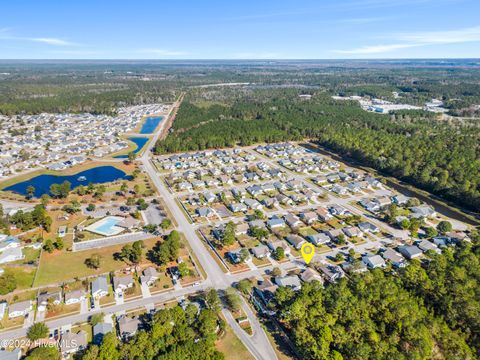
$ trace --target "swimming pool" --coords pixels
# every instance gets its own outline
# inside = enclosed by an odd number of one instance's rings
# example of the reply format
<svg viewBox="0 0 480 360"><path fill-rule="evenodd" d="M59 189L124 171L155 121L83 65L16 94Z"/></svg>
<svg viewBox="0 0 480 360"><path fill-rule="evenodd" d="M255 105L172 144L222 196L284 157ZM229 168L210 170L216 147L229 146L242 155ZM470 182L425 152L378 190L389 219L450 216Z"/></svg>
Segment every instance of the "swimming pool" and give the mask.
<svg viewBox="0 0 480 360"><path fill-rule="evenodd" d="M124 220L123 218L115 216L108 216L92 224L85 229L88 231L105 236L111 236L116 235L120 233L126 229L123 228L116 225Z"/></svg>

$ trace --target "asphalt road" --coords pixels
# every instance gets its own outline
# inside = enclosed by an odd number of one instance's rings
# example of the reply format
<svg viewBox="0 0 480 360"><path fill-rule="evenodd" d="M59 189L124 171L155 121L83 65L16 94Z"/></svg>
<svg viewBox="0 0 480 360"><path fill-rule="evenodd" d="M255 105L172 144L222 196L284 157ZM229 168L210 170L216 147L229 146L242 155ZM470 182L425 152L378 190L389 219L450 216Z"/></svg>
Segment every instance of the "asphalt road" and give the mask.
<svg viewBox="0 0 480 360"><path fill-rule="evenodd" d="M184 234L192 249L206 273L208 278L203 282L203 286L212 287L219 289L224 289L231 286L231 281L213 259L195 231L195 226L189 223L182 211L178 206L172 193L170 193L161 179L150 161L151 150L161 133L165 122L162 123L158 130L142 156L139 160L143 163L143 167L152 180L178 224L178 230ZM253 335L249 336L241 329L228 311L224 310L226 315L227 321L237 335L257 360L263 359L268 360L277 359L276 354L269 341L260 323L254 314L245 302L242 306L251 324Z"/></svg>
<svg viewBox="0 0 480 360"><path fill-rule="evenodd" d="M107 315L143 307L151 307L155 304L159 304L211 288L220 289L225 289L231 286L234 278L224 273L213 259L196 233L194 225L190 224L176 203L174 197L162 182L150 161L151 150L163 130L166 121L162 121L157 131L153 136L143 154L138 160L142 162L144 170L148 173L178 224L177 230L183 232L192 249L206 273L207 278L198 285L179 289L174 289L167 292L119 304L103 307L99 306L87 312L45 322L50 329L58 328L72 324L86 322L93 314L102 312ZM242 297L242 308L250 322L253 334L249 335L240 327L228 310L224 309L223 311L228 323L238 337L257 360L268 360L277 359L276 354L255 314ZM28 328L24 327L0 333L0 341L25 337Z"/></svg>

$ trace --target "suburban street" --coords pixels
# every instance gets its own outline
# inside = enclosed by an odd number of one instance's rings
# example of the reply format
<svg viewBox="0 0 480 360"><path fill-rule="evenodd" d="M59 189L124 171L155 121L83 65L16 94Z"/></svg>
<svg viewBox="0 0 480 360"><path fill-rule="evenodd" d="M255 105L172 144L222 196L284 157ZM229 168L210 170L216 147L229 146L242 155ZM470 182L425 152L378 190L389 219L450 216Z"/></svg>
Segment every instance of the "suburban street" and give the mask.
<svg viewBox="0 0 480 360"><path fill-rule="evenodd" d="M174 197L162 182L151 162L151 151L156 142L165 130L164 128L169 123L168 119L175 111L181 100L172 106L170 112L160 124L138 160L142 163L144 169L148 174L178 224L177 230L184 234L207 276L204 280L192 286L182 288L178 287L168 291L153 295L148 291L142 291L143 297L130 301L118 301L113 305L102 307L98 304L89 311L82 311L78 314L44 322L51 330L86 322L93 315L97 313L103 313L107 315L122 313L143 307L153 309L157 305L213 288L220 290L230 287L237 279L229 274L225 274L213 259L197 234L195 226L189 223L175 201ZM236 335L244 344L256 359L276 359L277 357L260 323L242 296L242 309L250 322L253 334L249 335L241 328L228 310L224 307L223 314ZM74 251L130 242L147 238L152 236L144 232L117 236L90 242L74 243ZM33 313L25 320L24 327L0 333L0 341L25 337L28 329L34 319Z"/></svg>
<svg viewBox="0 0 480 360"><path fill-rule="evenodd" d="M144 169L152 180L164 201L178 224L178 230L184 234L192 249L206 273L208 278L201 284L206 287L212 287L218 289L224 289L231 286L231 281L213 259L195 231L194 225L189 223L179 207L177 205L174 197L168 190L158 175L150 160L151 150L161 134L167 121L162 121L152 140L147 146L140 160L143 164ZM253 331L253 335L249 336L243 329L241 329L228 311L224 310L227 321L235 333L242 341L256 359L276 359L277 357L259 321L249 307L242 298L243 303L242 308L247 315ZM172 110L176 108L173 105Z"/></svg>

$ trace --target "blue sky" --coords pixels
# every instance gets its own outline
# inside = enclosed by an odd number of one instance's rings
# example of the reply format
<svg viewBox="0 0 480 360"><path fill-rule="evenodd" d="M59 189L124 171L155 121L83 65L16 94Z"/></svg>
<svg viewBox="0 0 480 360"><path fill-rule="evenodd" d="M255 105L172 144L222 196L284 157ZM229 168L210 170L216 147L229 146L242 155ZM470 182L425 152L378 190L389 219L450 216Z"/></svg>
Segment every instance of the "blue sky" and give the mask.
<svg viewBox="0 0 480 360"><path fill-rule="evenodd" d="M0 59L321 59L346 58L480 58L480 0L304 0L300 1L270 0L229 0L137 1L115 0L25 1L18 0L2 2L0 24Z"/></svg>

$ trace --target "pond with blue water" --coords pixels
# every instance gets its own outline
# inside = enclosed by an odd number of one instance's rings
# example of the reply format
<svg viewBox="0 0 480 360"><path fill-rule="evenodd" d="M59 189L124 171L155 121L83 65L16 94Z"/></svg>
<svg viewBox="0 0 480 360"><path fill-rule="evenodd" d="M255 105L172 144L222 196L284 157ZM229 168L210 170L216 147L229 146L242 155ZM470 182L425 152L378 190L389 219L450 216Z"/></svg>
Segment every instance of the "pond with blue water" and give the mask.
<svg viewBox="0 0 480 360"><path fill-rule="evenodd" d="M72 190L81 185L108 183L118 180L131 180L132 176L128 175L123 171L113 166L98 166L78 173L73 175L60 176L54 175L39 175L31 179L10 186L4 189L6 191L11 191L26 196L27 194L27 189L31 184L35 189L34 196L37 198L44 194L50 194L50 186L53 184L60 184L66 181L70 182Z"/></svg>
<svg viewBox="0 0 480 360"><path fill-rule="evenodd" d="M141 128L140 133L141 134L152 134L163 119L163 117L159 116L150 116L152 117L147 117Z"/></svg>
<svg viewBox="0 0 480 360"><path fill-rule="evenodd" d="M148 141L150 139L147 137L129 137L128 140L136 144L136 149L132 151L136 154L140 151L142 150L142 149ZM123 155L112 156L115 158L128 158L128 154L125 154Z"/></svg>

